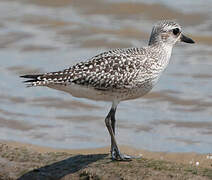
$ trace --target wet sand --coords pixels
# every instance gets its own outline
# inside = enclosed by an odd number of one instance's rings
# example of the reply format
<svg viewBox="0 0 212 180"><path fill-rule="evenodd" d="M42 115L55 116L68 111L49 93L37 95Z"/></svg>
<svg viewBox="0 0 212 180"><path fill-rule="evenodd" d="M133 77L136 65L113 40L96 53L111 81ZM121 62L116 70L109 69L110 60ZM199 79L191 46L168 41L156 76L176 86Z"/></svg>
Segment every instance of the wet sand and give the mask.
<svg viewBox="0 0 212 180"><path fill-rule="evenodd" d="M105 179L111 178L114 179L160 179L197 179L204 180L212 178L212 155L208 154L186 153L175 153L153 152L135 149L125 146L121 146L122 152L132 155L142 155L142 159L135 160L128 162L112 162L108 155L109 147L93 149L81 149L77 150L63 149L56 149L21 143L8 141L1 141L0 146L0 172L0 179L4 180L9 179L47 179Z"/></svg>

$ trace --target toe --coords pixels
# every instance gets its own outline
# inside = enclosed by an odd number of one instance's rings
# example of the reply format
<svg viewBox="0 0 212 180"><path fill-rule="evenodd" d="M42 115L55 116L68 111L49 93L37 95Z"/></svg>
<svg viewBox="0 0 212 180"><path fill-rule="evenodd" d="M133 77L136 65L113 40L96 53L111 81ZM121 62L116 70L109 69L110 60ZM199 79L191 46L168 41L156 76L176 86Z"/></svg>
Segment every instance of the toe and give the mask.
<svg viewBox="0 0 212 180"><path fill-rule="evenodd" d="M112 156L112 160L119 161L131 161L133 159L139 159L142 157L140 156L131 156L123 154L119 154L121 153L117 154L114 156Z"/></svg>

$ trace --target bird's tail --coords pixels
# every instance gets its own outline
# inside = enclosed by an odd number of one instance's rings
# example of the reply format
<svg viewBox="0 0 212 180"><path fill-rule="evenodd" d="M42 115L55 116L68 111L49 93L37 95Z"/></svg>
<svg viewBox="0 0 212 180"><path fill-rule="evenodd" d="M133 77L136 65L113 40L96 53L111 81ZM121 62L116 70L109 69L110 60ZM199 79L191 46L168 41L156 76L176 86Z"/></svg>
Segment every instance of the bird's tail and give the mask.
<svg viewBox="0 0 212 180"><path fill-rule="evenodd" d="M29 79L27 80L22 82L25 83L27 87L43 86L47 84L46 83L45 78L44 79L45 74L40 74L36 75L23 75L19 77L24 78Z"/></svg>
<svg viewBox="0 0 212 180"><path fill-rule="evenodd" d="M23 82L27 85L27 87L43 86L47 86L53 84L63 84L67 83L70 79L69 75L66 70L62 71L52 72L42 74L32 75L23 75L19 77L29 79Z"/></svg>

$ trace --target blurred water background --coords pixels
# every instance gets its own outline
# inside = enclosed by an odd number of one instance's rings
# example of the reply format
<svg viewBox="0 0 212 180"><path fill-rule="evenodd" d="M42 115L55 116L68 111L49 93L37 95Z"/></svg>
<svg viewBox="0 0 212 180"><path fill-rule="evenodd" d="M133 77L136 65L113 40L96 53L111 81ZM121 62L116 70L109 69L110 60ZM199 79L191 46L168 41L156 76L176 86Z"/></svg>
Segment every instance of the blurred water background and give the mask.
<svg viewBox="0 0 212 180"><path fill-rule="evenodd" d="M102 147L110 144L110 138L104 123L104 119L110 108L109 103L91 101L84 99L78 99L62 92L42 87L34 88L25 88L19 76L28 73L38 73L61 70L104 51L115 48L140 47L147 45L152 26L160 19L174 19L182 25L185 33L196 41L195 45L179 44L174 48L170 64L158 84L151 93L143 98L131 101L123 102L119 105L117 112L117 139L119 144L155 151L195 152L206 153L211 152L212 146L212 45L212 2L208 0L180 0L176 1L160 0L152 0L148 1L140 0L120 0L116 1L108 0L91 0L87 1L79 0L0 0L0 139L15 141L51 147L73 149Z"/></svg>

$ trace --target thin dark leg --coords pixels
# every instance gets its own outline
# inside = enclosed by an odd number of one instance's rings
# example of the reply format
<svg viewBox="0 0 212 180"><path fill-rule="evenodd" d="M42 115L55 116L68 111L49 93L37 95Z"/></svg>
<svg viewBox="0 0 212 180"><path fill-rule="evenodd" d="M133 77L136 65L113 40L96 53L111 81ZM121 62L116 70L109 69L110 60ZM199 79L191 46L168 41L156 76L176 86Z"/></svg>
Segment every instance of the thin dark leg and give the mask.
<svg viewBox="0 0 212 180"><path fill-rule="evenodd" d="M115 135L115 128L116 118L115 120L116 107L114 109L114 113L111 114L111 123L114 135Z"/></svg>
<svg viewBox="0 0 212 180"><path fill-rule="evenodd" d="M110 116L111 124L112 128L114 136L115 136L115 126L116 118L115 120L116 107L112 107L111 110L113 109L113 112L111 112L111 118ZM112 137L111 138L111 154L112 154L114 150L113 151L114 143Z"/></svg>
<svg viewBox="0 0 212 180"><path fill-rule="evenodd" d="M111 138L111 156L113 160L126 161L132 160L131 159L131 157L126 155L121 154L117 145L117 143L115 137L115 118L116 106L113 105L105 120L105 123L110 134Z"/></svg>
<svg viewBox="0 0 212 180"><path fill-rule="evenodd" d="M107 116L105 120L105 123L110 134L111 138L111 150L112 148L112 147L116 146L116 148L118 148L117 145L115 138L114 131L113 132L111 117L114 116L115 116L115 109L111 108L111 109Z"/></svg>

